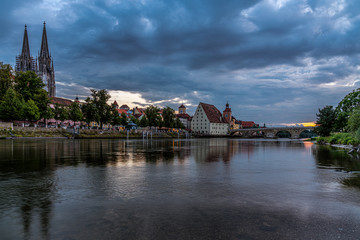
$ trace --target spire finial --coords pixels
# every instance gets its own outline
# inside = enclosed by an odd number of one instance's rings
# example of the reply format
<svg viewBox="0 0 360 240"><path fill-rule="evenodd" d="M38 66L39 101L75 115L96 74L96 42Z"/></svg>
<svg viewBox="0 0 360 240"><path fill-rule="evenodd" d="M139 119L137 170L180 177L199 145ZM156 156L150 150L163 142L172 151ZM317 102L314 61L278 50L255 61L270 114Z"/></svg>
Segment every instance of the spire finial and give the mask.
<svg viewBox="0 0 360 240"><path fill-rule="evenodd" d="M26 30L27 26L25 23L25 28Z"/></svg>

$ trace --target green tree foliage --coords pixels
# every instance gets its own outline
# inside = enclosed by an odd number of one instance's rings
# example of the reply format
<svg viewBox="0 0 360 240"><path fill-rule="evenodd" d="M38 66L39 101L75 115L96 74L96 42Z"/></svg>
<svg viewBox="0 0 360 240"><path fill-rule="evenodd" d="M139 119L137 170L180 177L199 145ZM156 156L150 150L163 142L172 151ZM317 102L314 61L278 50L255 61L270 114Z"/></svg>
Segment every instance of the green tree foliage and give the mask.
<svg viewBox="0 0 360 240"><path fill-rule="evenodd" d="M333 130L336 118L335 109L334 111L333 106L327 106L322 109L319 109L319 113L315 115L317 115L317 120L316 124L318 125L315 129L316 132L321 136L329 136L331 131Z"/></svg>
<svg viewBox="0 0 360 240"><path fill-rule="evenodd" d="M92 100L91 98L90 103L94 105L96 110L96 114L94 115L98 117L98 122L100 123L100 127L101 129L104 123L108 123L111 121L112 117L112 110L111 106L107 104L107 103L111 96L108 93L105 89L98 91L94 89L91 89L91 94Z"/></svg>
<svg viewBox="0 0 360 240"><path fill-rule="evenodd" d="M12 69L10 65L8 64L4 64L0 62L0 100L1 100L9 88L13 86L13 80Z"/></svg>
<svg viewBox="0 0 360 240"><path fill-rule="evenodd" d="M160 109L156 107L151 105L145 109L145 113L148 123L147 127L148 126L159 126L159 125L161 118L159 114Z"/></svg>
<svg viewBox="0 0 360 240"><path fill-rule="evenodd" d="M137 125L139 125L139 120L133 116L131 116L130 119L130 121L136 124Z"/></svg>
<svg viewBox="0 0 360 240"><path fill-rule="evenodd" d="M128 124L127 117L125 113L122 113L121 116L121 124L122 126L126 126Z"/></svg>
<svg viewBox="0 0 360 240"><path fill-rule="evenodd" d="M45 85L40 77L38 77L36 73L31 71L26 71L28 72L18 72L15 77L15 90L23 97L26 102L30 99L36 100L37 95L41 94L41 91Z"/></svg>
<svg viewBox="0 0 360 240"><path fill-rule="evenodd" d="M36 105L35 102L31 99L29 99L26 103L24 109L24 118L30 121L36 121L40 119L40 113L39 109Z"/></svg>
<svg viewBox="0 0 360 240"><path fill-rule="evenodd" d="M163 119L164 125L164 126L170 128L175 127L175 114L173 109L169 107L167 107L163 109L163 114L162 114L164 121Z"/></svg>
<svg viewBox="0 0 360 240"><path fill-rule="evenodd" d="M68 119L69 119L68 110L69 109L65 106L57 104L56 103L53 112L54 110L54 118L57 120L64 121Z"/></svg>
<svg viewBox="0 0 360 240"><path fill-rule="evenodd" d="M48 119L47 116L49 112L49 108L50 100L48 96L47 91L43 89L39 89L38 93L34 95L32 99L35 103L38 108L39 108L40 118Z"/></svg>
<svg viewBox="0 0 360 240"><path fill-rule="evenodd" d="M50 102L47 92L42 88L46 86L45 85L40 77L37 76L37 74L31 71L25 72L18 72L15 77L14 82L14 89L21 95L25 102L28 102L31 98L37 107L41 118L45 118L48 113L48 106Z"/></svg>
<svg viewBox="0 0 360 240"><path fill-rule="evenodd" d="M345 112L350 113L353 109L354 108L360 106L360 88L354 90L350 93L346 95L336 108L336 112Z"/></svg>
<svg viewBox="0 0 360 240"><path fill-rule="evenodd" d="M173 127L178 128L184 129L185 127L179 118L176 118L175 122L175 126Z"/></svg>
<svg viewBox="0 0 360 240"><path fill-rule="evenodd" d="M55 117L55 113L54 109L53 109L49 106L47 106L47 109L44 115L42 116L45 120L54 118Z"/></svg>
<svg viewBox="0 0 360 240"><path fill-rule="evenodd" d="M360 127L360 109L358 106L357 108L353 108L355 109L350 113L348 121L348 126L349 130L353 132L357 131Z"/></svg>
<svg viewBox="0 0 360 240"><path fill-rule="evenodd" d="M69 119L75 122L80 121L83 119L83 114L80 107L78 102L72 102L72 104L70 105L68 113Z"/></svg>
<svg viewBox="0 0 360 240"><path fill-rule="evenodd" d="M99 118L98 112L95 104L91 98L89 97L85 100L85 104L82 105L82 111L84 115L84 118L87 123L88 124L93 121L98 123L100 121Z"/></svg>
<svg viewBox="0 0 360 240"><path fill-rule="evenodd" d="M8 88L8 89L0 102L0 119L9 121L14 120L23 120L24 114L25 103L12 88Z"/></svg>
<svg viewBox="0 0 360 240"><path fill-rule="evenodd" d="M139 126L144 127L149 126L148 120L146 116L144 116L140 119L139 124Z"/></svg>
<svg viewBox="0 0 360 240"><path fill-rule="evenodd" d="M350 93L346 95L338 105L335 110L336 116L336 120L335 125L334 127L336 131L341 131L346 130L347 121L348 121L350 114L353 110L355 108L359 106L360 104L360 88L359 88L355 90L354 90Z"/></svg>
<svg viewBox="0 0 360 240"><path fill-rule="evenodd" d="M114 108L116 107L112 106L112 118L111 123L113 126L120 125L121 125L121 117L119 116L119 112Z"/></svg>
<svg viewBox="0 0 360 240"><path fill-rule="evenodd" d="M347 124L349 116L349 113L347 112L341 112L335 111L336 119L335 118L334 129L336 131L346 131L347 129Z"/></svg>

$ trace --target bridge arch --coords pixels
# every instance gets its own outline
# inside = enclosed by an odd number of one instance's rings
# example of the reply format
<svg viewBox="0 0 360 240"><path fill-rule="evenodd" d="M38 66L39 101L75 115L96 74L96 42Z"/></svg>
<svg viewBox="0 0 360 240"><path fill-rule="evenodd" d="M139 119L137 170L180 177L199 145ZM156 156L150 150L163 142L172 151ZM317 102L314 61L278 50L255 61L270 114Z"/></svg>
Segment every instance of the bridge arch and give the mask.
<svg viewBox="0 0 360 240"><path fill-rule="evenodd" d="M291 138L292 136L291 132L287 130L282 130L278 131L275 135L276 137L283 138Z"/></svg>
<svg viewBox="0 0 360 240"><path fill-rule="evenodd" d="M306 129L300 133L299 136L301 138L309 138L317 136L317 134L312 130L314 129Z"/></svg>
<svg viewBox="0 0 360 240"><path fill-rule="evenodd" d="M277 137L278 132L285 131L291 134L290 138L297 139L295 138L300 138L300 134L306 130L312 130L315 128L311 127L279 127L277 128L264 128L244 129L239 129L231 130L230 135L235 135L243 137L260 137L273 138Z"/></svg>

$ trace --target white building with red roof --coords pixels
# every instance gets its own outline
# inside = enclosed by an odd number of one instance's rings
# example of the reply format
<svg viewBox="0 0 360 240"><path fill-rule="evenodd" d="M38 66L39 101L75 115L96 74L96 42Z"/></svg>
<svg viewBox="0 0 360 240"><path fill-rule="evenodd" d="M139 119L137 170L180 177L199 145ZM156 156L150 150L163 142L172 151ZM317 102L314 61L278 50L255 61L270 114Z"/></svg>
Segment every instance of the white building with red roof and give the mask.
<svg viewBox="0 0 360 240"><path fill-rule="evenodd" d="M191 118L186 112L186 108L182 103L181 106L180 105L178 112L180 113L176 114L176 117L179 119L186 129L191 129Z"/></svg>
<svg viewBox="0 0 360 240"><path fill-rule="evenodd" d="M216 135L225 135L229 133L230 125L223 116L223 114L213 105L208 104L204 103L199 103L197 108L191 121L191 130L197 133L203 134Z"/></svg>

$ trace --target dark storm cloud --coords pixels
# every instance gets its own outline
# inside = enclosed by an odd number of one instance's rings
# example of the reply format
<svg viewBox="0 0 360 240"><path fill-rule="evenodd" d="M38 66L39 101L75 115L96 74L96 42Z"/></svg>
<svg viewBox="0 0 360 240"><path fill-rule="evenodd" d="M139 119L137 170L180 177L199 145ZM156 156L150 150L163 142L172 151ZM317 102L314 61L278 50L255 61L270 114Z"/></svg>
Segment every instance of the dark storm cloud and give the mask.
<svg viewBox="0 0 360 240"><path fill-rule="evenodd" d="M255 121L268 122L313 121L319 104L334 104L356 85L359 61L360 43L359 2L355 0L285 0L211 1L207 0L187 1L154 1L150 0L118 1L84 1L39 1L29 4L25 1L1 3L0 18L6 32L2 31L0 39L7 39L4 44L13 49L18 49L7 36L22 38L23 24L31 20L30 26L37 29L33 36L38 36L42 28L42 20L47 20L49 43L57 72L56 80L64 84L58 88L58 95L70 96L73 88L67 86L73 83L85 87L80 91L82 96L87 88L118 90L141 94L148 103L159 103L176 108L181 99L194 106L200 101L212 103L221 108L227 100L232 104L235 115L253 117ZM7 49L5 59L14 59L14 54ZM34 55L40 40L34 41ZM331 83L336 83L337 91L333 91ZM332 96L327 96L324 92L331 92ZM26 13L28 7L32 13Z"/></svg>

